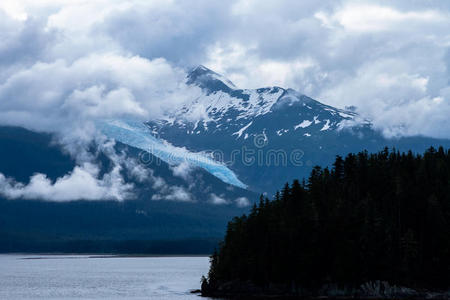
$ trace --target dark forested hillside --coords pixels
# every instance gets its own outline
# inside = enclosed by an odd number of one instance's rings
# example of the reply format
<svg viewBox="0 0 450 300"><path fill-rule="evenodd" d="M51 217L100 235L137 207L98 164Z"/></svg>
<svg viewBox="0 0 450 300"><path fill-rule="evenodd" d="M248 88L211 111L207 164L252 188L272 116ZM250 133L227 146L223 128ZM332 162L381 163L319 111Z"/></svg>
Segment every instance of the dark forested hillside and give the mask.
<svg viewBox="0 0 450 300"><path fill-rule="evenodd" d="M204 294L214 294L220 290L233 289L231 282L245 282L257 290L273 290L275 286L280 291L296 294L306 290L316 294L326 284L349 288L359 288L362 284L379 280L416 289L449 289L450 282L450 151L431 148L422 155L385 150L376 154L361 153L351 154L344 158L338 156L331 169L315 167L306 181L288 184L271 200L262 197L259 205L254 207L250 214L235 218L229 223L224 242L211 259L211 266L208 278L204 280L203 289Z"/></svg>

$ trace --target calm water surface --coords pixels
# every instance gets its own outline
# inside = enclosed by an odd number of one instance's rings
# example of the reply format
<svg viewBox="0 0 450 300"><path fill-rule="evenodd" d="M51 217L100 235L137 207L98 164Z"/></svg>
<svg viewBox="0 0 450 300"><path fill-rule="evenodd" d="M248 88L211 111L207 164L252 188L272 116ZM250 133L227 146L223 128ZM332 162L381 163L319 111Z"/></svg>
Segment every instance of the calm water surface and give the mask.
<svg viewBox="0 0 450 300"><path fill-rule="evenodd" d="M200 288L200 278L208 272L209 262L208 257L116 257L66 256L20 255L0 255L0 299L150 299L161 300L178 299L207 299L189 293L189 290Z"/></svg>

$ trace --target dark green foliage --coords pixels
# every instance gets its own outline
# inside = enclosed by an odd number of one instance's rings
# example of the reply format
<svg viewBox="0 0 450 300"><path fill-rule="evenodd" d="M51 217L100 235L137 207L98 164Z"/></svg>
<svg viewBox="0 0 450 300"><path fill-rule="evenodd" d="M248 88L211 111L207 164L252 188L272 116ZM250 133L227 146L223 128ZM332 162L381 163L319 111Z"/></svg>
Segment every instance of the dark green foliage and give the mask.
<svg viewBox="0 0 450 300"><path fill-rule="evenodd" d="M337 157L332 169L314 167L307 183L300 184L297 180L290 185L286 184L281 193L277 193L272 201L261 199L259 206L255 206L248 216L236 217L229 223L225 239L218 252L212 256L208 283L211 288L219 283L233 280L250 281L262 287L277 284L294 287L305 287L313 290L326 283L335 283L348 286L358 286L364 282L376 280L385 280L391 283L415 287L449 288L450 278L450 151L430 148L424 155L385 150L379 153L370 155L366 152L348 155L345 159Z"/></svg>

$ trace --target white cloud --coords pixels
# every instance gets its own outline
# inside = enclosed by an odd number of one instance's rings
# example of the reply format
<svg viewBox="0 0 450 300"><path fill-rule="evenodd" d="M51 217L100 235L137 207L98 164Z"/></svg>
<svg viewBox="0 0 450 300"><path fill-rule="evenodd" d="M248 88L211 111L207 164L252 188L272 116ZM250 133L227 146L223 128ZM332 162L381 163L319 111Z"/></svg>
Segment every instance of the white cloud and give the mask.
<svg viewBox="0 0 450 300"><path fill-rule="evenodd" d="M445 88L430 95L430 78L415 72L414 68L401 62L392 59L372 62L361 68L353 77L345 78L331 90L324 91L321 96L334 104L351 105L357 103L359 111L371 120L375 127L379 129L388 137L397 137L405 135L425 135L442 138L449 138L450 126L444 117L450 110L449 98L440 95L445 93Z"/></svg>
<svg viewBox="0 0 450 300"><path fill-rule="evenodd" d="M120 174L120 167L116 166L110 173L104 174L102 178L98 180L99 172L99 167L86 163L81 166L76 166L71 173L57 179L53 182L43 174L38 173L32 176L28 185L16 182L0 173L0 194L11 199L39 199L49 201L95 200L123 200L130 197L133 185L124 183L122 176Z"/></svg>
<svg viewBox="0 0 450 300"><path fill-rule="evenodd" d="M244 197L240 197L236 199L235 198L236 205L239 207L246 207L250 205L250 202L248 198Z"/></svg>
<svg viewBox="0 0 450 300"><path fill-rule="evenodd" d="M193 197L184 187L180 186L170 186L164 185L162 189L161 188L160 193L154 194L151 199L154 200L166 200L170 201L187 202L195 202L194 198ZM161 182L161 177L159 180L160 184Z"/></svg>
<svg viewBox="0 0 450 300"><path fill-rule="evenodd" d="M26 20L28 16L19 2L13 1L2 1L0 4L0 8L5 12L12 18L17 20L22 21Z"/></svg>
<svg viewBox="0 0 450 300"><path fill-rule="evenodd" d="M405 11L403 12L390 7L371 4L350 4L337 11L334 15L329 18L332 20L326 20L327 23L336 22L343 26L346 30L358 32L374 32L390 30L405 30L405 27L417 24L426 23L439 23L446 20L446 16L437 11L430 10L424 11Z"/></svg>
<svg viewBox="0 0 450 300"><path fill-rule="evenodd" d="M180 177L187 181L191 179L190 176L194 168L192 165L186 162L182 162L176 165L170 166L170 170L171 169L174 176Z"/></svg>
<svg viewBox="0 0 450 300"><path fill-rule="evenodd" d="M189 91L197 92L195 88L188 88L183 85L184 74L181 70L172 68L164 59L149 60L133 56L129 57L110 54L86 56L70 64L61 59L51 63L38 63L27 69L16 72L0 85L0 120L1 125L21 126L32 130L57 133L64 135L85 132L77 128L85 129L91 123L102 118L120 118L129 117L147 120L178 103L184 101L189 95Z"/></svg>
<svg viewBox="0 0 450 300"><path fill-rule="evenodd" d="M222 196L224 195L219 196L213 193L211 193L209 198L209 202L212 204L217 205L222 205L230 203Z"/></svg>
<svg viewBox="0 0 450 300"><path fill-rule="evenodd" d="M70 64L63 60L57 60L52 63L37 63L28 69L17 72L0 85L0 118L3 124L23 126L32 129L52 132L56 129L55 124L61 125L67 123L72 126L69 121L117 117L131 117L147 120L173 105L186 99L186 91L197 89L183 86L184 74L181 70L173 68L163 59L156 59L152 61L136 56L123 56L112 54L85 56Z"/></svg>

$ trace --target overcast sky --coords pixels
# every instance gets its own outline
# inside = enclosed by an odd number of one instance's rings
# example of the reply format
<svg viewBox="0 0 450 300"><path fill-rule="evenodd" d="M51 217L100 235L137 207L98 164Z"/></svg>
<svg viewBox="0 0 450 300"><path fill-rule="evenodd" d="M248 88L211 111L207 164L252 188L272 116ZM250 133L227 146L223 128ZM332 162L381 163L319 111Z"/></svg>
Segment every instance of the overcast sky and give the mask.
<svg viewBox="0 0 450 300"><path fill-rule="evenodd" d="M291 0L184 1L166 0L145 1L79 0L2 0L0 4L0 124L19 125L38 130L50 131L70 121L100 117L133 116L144 120L153 117L175 102L197 95L200 91L184 86L184 73L189 67L202 64L228 77L240 88L253 88L275 85L293 88L322 102L342 108L353 104L363 116L372 119L375 126L389 136L422 134L429 136L450 138L450 1L416 0L383 1Z"/></svg>

